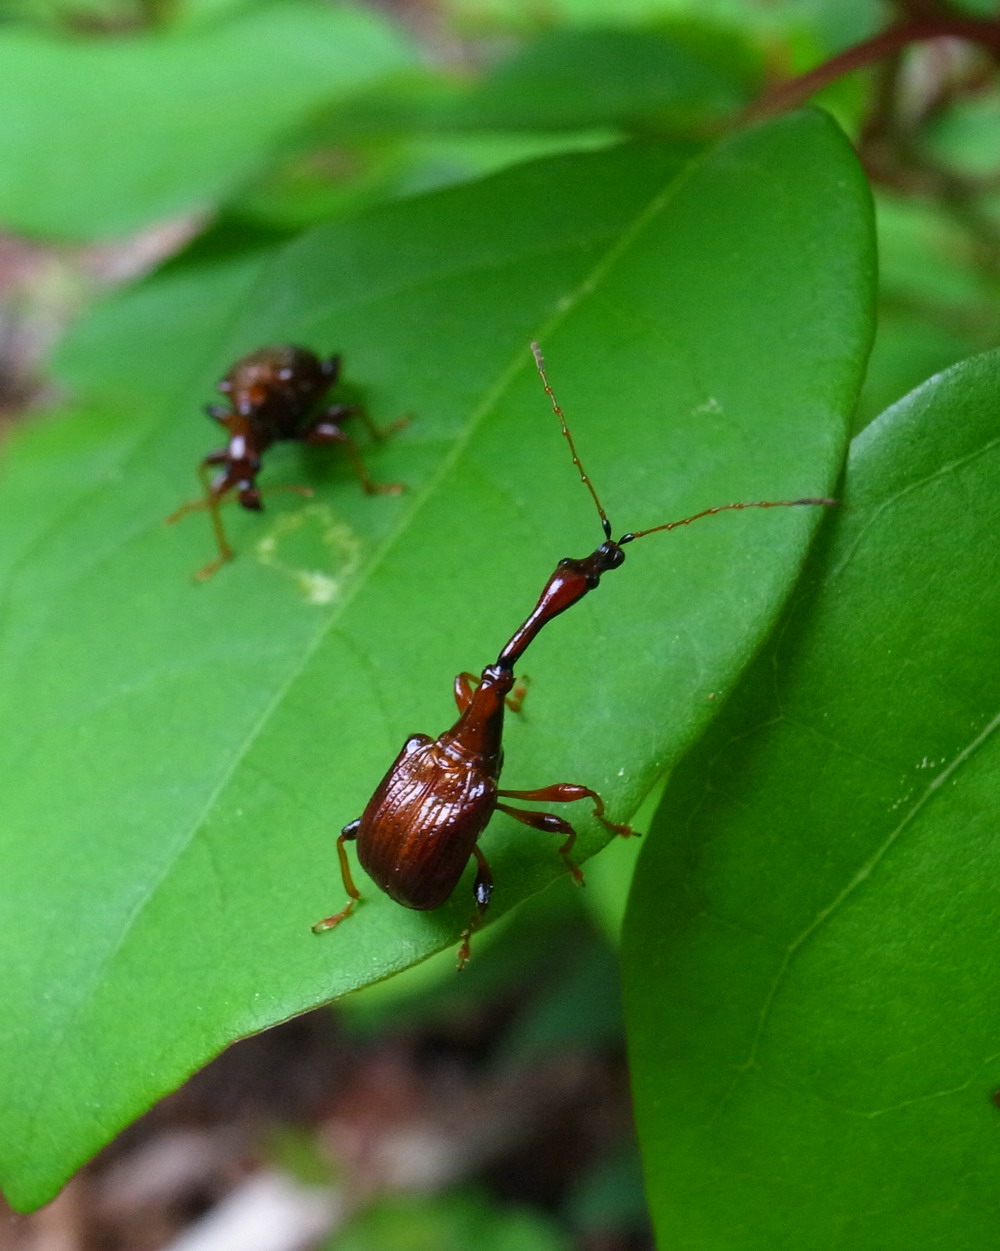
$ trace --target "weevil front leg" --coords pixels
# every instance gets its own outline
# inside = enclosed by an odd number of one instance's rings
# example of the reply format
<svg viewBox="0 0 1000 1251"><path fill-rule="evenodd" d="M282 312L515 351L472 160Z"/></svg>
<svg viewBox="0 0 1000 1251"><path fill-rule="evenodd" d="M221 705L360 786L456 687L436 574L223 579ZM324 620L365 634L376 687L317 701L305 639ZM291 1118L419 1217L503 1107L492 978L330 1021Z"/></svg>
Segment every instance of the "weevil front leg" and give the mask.
<svg viewBox="0 0 1000 1251"><path fill-rule="evenodd" d="M344 886L349 898L348 903L341 911L316 923L311 927L313 932L318 934L333 928L350 915L361 897L353 881L344 842L356 839L360 823L360 818L344 826L336 844Z"/></svg>
<svg viewBox="0 0 1000 1251"><path fill-rule="evenodd" d="M206 510L209 514L219 554L217 558L194 574L195 580L204 581L211 577L221 566L234 558L234 553L226 537L220 512L220 506L233 485L225 473L213 482L208 467L227 463L227 449L220 449L207 455L198 466L198 474L203 486L203 494L201 498L187 502L165 519L165 524L172 525L191 512Z"/></svg>
<svg viewBox="0 0 1000 1251"><path fill-rule="evenodd" d="M474 688L480 683L480 676L468 671L464 671L456 676L454 684L454 697L459 712L463 714L472 701ZM505 697L505 703L511 712L517 713L521 711L528 688L528 677L519 678L511 695Z"/></svg>
<svg viewBox="0 0 1000 1251"><path fill-rule="evenodd" d="M458 957L457 970L462 971L470 957L470 948L471 934L482 922L489 904L494 884L491 868L478 845L473 845L473 852L477 861L477 869L473 891L476 902L476 910L462 934Z"/></svg>
<svg viewBox="0 0 1000 1251"><path fill-rule="evenodd" d="M217 558L201 568L192 575L195 581L207 581L224 565L235 558L235 554L226 537L221 514L221 506L236 499L236 494L240 489L240 476L230 468L213 479L207 467L220 464L226 465L229 459L226 448L207 455L200 464L198 470L204 489L203 497L186 503L165 519L165 524L172 525L193 511L208 511L219 554ZM244 492L239 495L239 501L244 507L259 510L261 496L266 493L290 492L309 499L313 493L310 488L291 484L277 484L263 488L253 487L251 493ZM252 498L256 503L248 503L247 498Z"/></svg>

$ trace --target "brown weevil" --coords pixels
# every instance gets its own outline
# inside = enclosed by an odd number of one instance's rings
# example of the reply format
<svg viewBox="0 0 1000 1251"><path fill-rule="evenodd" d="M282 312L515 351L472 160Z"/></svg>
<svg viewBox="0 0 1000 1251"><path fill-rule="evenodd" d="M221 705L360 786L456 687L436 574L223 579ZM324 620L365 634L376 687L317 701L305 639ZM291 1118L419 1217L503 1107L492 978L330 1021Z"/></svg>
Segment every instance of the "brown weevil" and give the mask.
<svg viewBox="0 0 1000 1251"><path fill-rule="evenodd" d="M403 488L401 484L377 484L371 479L352 438L342 429L344 420L354 415L362 420L373 438L380 441L388 433L379 429L361 406L338 404L319 407L340 376L341 358L335 355L322 360L307 348L287 345L261 348L237 360L216 388L228 399L228 404L209 404L204 411L227 430L227 444L203 457L198 470L205 491L201 498L188 502L166 519L170 525L194 510L208 510L218 548L218 557L194 574L197 580L206 580L235 555L225 536L220 510L221 504L233 496L243 508L259 512L263 506L257 480L265 451L277 441L296 441L311 445L337 444L344 448L365 493L398 494ZM287 490L308 496L312 493L305 487L286 485L265 488L270 491ZM221 471L212 479L209 469L221 465Z"/></svg>
<svg viewBox="0 0 1000 1251"><path fill-rule="evenodd" d="M471 856L477 861L473 890L476 911L461 936L457 963L460 970L469 958L471 934L486 913L493 888L493 873L477 841L496 809L531 827L563 837L558 852L576 883L583 884L582 873L569 857L578 833L570 823L554 813L517 808L500 801L510 799L543 803L562 803L590 799L595 817L609 830L624 837L634 833L629 826L608 821L601 795L586 786L562 782L532 790L507 790L497 787L503 763L502 737L505 707L518 708L524 691L515 690L514 667L542 628L598 586L602 576L624 563L626 545L649 534L685 526L701 518L729 510L835 504L835 500L820 498L723 504L640 532L628 532L616 541L598 495L579 458L571 432L547 378L539 347L532 343L536 365L576 467L595 504L605 539L588 557L561 559L543 589L534 609L478 678L466 671L455 679L454 694L460 715L455 725L435 739L421 733L409 737L358 819L344 826L336 842L342 877L349 898L345 908L311 927L318 933L332 928L350 915L360 897L351 875L344 843L356 840L359 862L374 882L396 902L420 911L434 909L446 902L458 884Z"/></svg>

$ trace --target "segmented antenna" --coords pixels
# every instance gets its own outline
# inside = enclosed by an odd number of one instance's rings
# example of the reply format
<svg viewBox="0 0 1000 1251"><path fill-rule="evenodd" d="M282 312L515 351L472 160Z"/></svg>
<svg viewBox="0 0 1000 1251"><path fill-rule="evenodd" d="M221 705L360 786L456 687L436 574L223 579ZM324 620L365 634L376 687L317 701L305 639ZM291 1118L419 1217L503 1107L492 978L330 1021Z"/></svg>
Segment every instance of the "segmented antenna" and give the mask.
<svg viewBox="0 0 1000 1251"><path fill-rule="evenodd" d="M626 534L618 541L620 545L659 531L667 531L690 524L698 519L726 511L753 508L765 508L799 506L805 505L836 506L840 502L830 498L802 498L789 501L738 502L706 509L685 518L656 526L646 530Z"/></svg>
<svg viewBox="0 0 1000 1251"><path fill-rule="evenodd" d="M641 531L627 533L616 542L619 546L650 534L686 526L702 518L726 511L760 508L803 506L837 506L839 501L829 498L801 498L797 500L737 502L705 509L690 516ZM531 348L539 375L554 412L560 422L562 432L569 445L573 462L578 470L581 480L590 493L597 509L606 538L611 540L613 536L609 520L590 478L586 472L577 452L574 440L562 410L548 380L540 347L536 341L532 341Z"/></svg>
<svg viewBox="0 0 1000 1251"><path fill-rule="evenodd" d="M590 493L599 515L606 539L612 539L611 526L591 479L587 474L577 452L575 444L564 415L546 375L543 356L537 341L531 341L531 349L544 389L550 400L553 411L559 420L562 432L569 445L573 463L577 467L581 480Z"/></svg>

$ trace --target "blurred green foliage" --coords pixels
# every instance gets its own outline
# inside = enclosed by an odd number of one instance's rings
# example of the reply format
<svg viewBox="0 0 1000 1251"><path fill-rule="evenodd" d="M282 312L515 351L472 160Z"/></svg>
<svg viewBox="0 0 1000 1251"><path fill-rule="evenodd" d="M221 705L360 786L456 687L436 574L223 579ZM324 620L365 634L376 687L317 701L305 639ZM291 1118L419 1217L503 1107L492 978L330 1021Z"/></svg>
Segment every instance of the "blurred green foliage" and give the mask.
<svg viewBox="0 0 1000 1251"><path fill-rule="evenodd" d="M325 1251L366 1251L374 1246L387 1251L463 1251L472 1246L488 1251L569 1251L569 1238L550 1222L529 1211L501 1207L475 1194L456 1192L445 1197L413 1197L384 1200L371 1206L343 1232L326 1244Z"/></svg>

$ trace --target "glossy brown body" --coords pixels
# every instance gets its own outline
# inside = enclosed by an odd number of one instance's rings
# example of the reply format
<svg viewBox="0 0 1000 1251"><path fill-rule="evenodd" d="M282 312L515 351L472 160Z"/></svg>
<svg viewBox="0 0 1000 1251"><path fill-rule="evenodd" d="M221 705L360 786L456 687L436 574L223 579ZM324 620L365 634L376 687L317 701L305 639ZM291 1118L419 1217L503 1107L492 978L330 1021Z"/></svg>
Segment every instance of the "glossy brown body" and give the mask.
<svg viewBox="0 0 1000 1251"><path fill-rule="evenodd" d="M309 349L286 345L259 349L236 362L218 385L218 390L229 398L233 414L248 420L260 440L269 444L275 440L300 438L313 410L338 380L341 362L339 355L322 360Z"/></svg>
<svg viewBox="0 0 1000 1251"><path fill-rule="evenodd" d="M334 405L317 414L316 407L338 380L342 360L336 355L323 360L310 350L290 345L261 348L237 361L218 385L218 390L229 398L231 407L208 405L205 411L228 431L227 445L205 457L206 464L223 466L210 488L217 497L234 490L241 506L260 511L262 504L256 482L265 451L277 441L308 441L315 430L329 429L357 410L347 405Z"/></svg>
<svg viewBox="0 0 1000 1251"><path fill-rule="evenodd" d="M505 698L514 684L511 671L492 667L485 670L471 700L453 728L435 740L421 734L410 737L365 808L356 830L358 860L374 882L397 902L414 909L429 910L441 906L453 893L481 834L495 811L498 795L497 783L502 765L502 736Z"/></svg>
<svg viewBox="0 0 1000 1251"><path fill-rule="evenodd" d="M376 440L383 436L360 407L340 404L322 406L326 396L338 380L341 364L339 355L321 359L307 348L286 345L261 348L238 360L218 384L218 390L229 399L229 405L207 404L205 412L227 430L227 444L205 456L198 468L206 491L202 499L189 502L167 519L172 523L191 510L209 510L220 555L195 576L206 579L234 554L224 534L219 508L226 499L234 497L244 509L259 511L264 507L257 481L266 451L278 441L296 441L313 445L342 445L365 492L397 494L402 488L399 484L373 484L354 444L343 428L344 419L358 415ZM284 487L305 495L312 494L306 487ZM208 470L218 465L221 470L209 481Z"/></svg>
<svg viewBox="0 0 1000 1251"><path fill-rule="evenodd" d="M563 836L559 854L574 880L582 884L582 873L568 856L577 836L574 826L552 813L516 808L500 801L505 798L544 802L571 802L590 798L596 818L614 833L627 837L633 830L606 820L601 795L582 785L563 783L530 791L508 791L497 786L503 763L502 738L506 706L519 707L523 692L514 692L514 666L541 628L599 585L601 574L622 564L624 551L610 538L586 559L562 559L545 585L536 607L478 679L461 673L455 681L455 697L461 714L455 724L435 740L421 733L410 737L374 792L360 818L344 827L336 843L348 902L343 910L313 926L317 933L334 927L350 914L360 896L351 878L344 843L356 839L359 862L376 884L398 903L422 911L439 907L452 895L471 857L477 862L473 890L477 910L462 936L458 968L467 961L472 930L488 909L493 887L492 872L477 842L495 811L499 810L534 829Z"/></svg>

